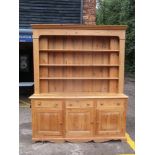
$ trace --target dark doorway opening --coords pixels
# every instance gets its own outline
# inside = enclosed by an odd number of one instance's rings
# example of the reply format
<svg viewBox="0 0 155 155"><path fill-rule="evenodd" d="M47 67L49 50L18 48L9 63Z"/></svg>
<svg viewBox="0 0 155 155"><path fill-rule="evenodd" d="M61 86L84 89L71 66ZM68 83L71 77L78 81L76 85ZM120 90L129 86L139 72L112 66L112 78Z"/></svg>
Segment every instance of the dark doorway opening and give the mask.
<svg viewBox="0 0 155 155"><path fill-rule="evenodd" d="M20 42L19 45L19 88L20 94L25 94L29 95L33 93L33 84L34 80L33 75L34 74L33 71L33 46L32 42Z"/></svg>

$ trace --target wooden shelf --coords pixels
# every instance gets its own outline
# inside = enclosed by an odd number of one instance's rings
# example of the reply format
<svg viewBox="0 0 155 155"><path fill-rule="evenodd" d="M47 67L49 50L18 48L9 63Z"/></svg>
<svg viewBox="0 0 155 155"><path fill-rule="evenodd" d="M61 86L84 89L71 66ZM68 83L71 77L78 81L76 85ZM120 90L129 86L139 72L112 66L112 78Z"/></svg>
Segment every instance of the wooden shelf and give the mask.
<svg viewBox="0 0 155 155"><path fill-rule="evenodd" d="M41 49L38 51L43 52L119 52L119 50L109 50L107 49L108 50L103 50L95 49L97 50L83 49Z"/></svg>
<svg viewBox="0 0 155 155"><path fill-rule="evenodd" d="M40 66L51 67L61 67L65 66L66 67L67 66L68 67L72 66L70 67L74 66L73 67L75 66L76 67L99 67L97 66L101 67L99 66L104 67L119 67L119 65L117 64L40 64Z"/></svg>
<svg viewBox="0 0 155 155"><path fill-rule="evenodd" d="M129 97L123 94L115 93L110 93L94 92L51 92L53 93L39 94L32 94L34 95L30 96L30 99L40 98L47 99L51 98L55 99L60 98L62 99L67 98L85 98L83 99L90 98L109 98L107 99L112 98L127 98Z"/></svg>
<svg viewBox="0 0 155 155"><path fill-rule="evenodd" d="M40 80L118 80L118 78L116 77L110 77L112 78L108 77L40 77Z"/></svg>

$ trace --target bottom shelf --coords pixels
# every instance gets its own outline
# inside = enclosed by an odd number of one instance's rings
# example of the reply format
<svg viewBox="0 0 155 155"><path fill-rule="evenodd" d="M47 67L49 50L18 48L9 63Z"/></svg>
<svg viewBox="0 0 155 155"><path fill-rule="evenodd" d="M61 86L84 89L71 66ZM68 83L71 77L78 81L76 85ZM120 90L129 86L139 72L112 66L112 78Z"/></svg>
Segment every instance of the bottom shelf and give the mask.
<svg viewBox="0 0 155 155"><path fill-rule="evenodd" d="M108 80L104 79L105 80L101 79L100 80L96 79L80 79L76 80L76 79L69 80L61 79L47 80L43 79L45 80L40 80L39 84L40 92L38 93L45 93L60 92L94 92L111 93L118 93L119 83L120 85L119 80L115 79Z"/></svg>

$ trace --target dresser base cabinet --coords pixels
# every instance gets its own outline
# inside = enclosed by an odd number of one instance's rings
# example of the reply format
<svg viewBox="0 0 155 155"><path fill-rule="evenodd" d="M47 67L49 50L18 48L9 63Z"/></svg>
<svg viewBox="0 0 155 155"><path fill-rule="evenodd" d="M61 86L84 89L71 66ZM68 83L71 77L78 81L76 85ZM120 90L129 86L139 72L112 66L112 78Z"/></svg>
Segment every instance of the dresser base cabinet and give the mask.
<svg viewBox="0 0 155 155"><path fill-rule="evenodd" d="M31 96L32 118L32 140L37 141L43 141L62 142L66 141L75 142L86 142L94 140L96 142L101 142L111 140L125 140L126 118L127 98L113 98L91 99L87 98L77 99L60 99L42 98L38 98Z"/></svg>

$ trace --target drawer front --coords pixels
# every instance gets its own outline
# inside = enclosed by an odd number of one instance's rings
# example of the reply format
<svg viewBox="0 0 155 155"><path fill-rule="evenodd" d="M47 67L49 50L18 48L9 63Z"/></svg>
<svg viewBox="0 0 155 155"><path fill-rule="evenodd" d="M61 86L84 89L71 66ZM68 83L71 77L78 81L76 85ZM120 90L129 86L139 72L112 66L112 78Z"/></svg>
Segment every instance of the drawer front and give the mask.
<svg viewBox="0 0 155 155"><path fill-rule="evenodd" d="M54 109L62 109L62 101L52 100L36 100L38 101L34 101L35 108L36 107L40 108L39 107L45 108L48 107Z"/></svg>
<svg viewBox="0 0 155 155"><path fill-rule="evenodd" d="M93 107L93 101L83 100L74 100L72 101L66 101L66 108L89 108Z"/></svg>
<svg viewBox="0 0 155 155"><path fill-rule="evenodd" d="M66 108L80 108L80 101L78 100L72 100L70 101L66 101Z"/></svg>
<svg viewBox="0 0 155 155"><path fill-rule="evenodd" d="M125 99L105 99L97 101L97 109L113 108L124 108L125 104Z"/></svg>
<svg viewBox="0 0 155 155"><path fill-rule="evenodd" d="M93 101L84 101L82 102L81 102L80 106L81 104L81 108L92 108L93 106Z"/></svg>

